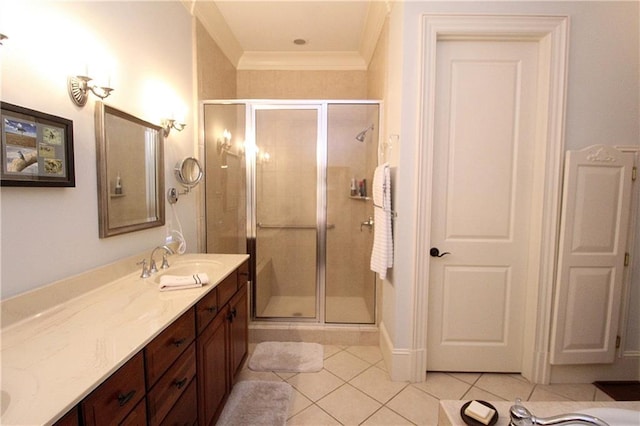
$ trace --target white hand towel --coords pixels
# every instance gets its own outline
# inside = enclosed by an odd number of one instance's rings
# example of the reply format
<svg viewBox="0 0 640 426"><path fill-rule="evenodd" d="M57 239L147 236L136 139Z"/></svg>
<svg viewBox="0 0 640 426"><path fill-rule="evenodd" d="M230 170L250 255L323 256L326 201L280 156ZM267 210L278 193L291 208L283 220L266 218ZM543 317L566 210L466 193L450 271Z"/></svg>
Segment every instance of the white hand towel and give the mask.
<svg viewBox="0 0 640 426"><path fill-rule="evenodd" d="M164 275L160 277L160 285L159 287L160 291L167 291L200 287L205 284L209 284L209 276L205 273L200 273L188 276Z"/></svg>
<svg viewBox="0 0 640 426"><path fill-rule="evenodd" d="M375 225L374 230L374 240L370 265L371 270L378 273L381 279L386 279L387 269L393 266L393 248L392 225L391 198L391 192L390 171L388 163L384 163L376 168L374 175L372 186Z"/></svg>

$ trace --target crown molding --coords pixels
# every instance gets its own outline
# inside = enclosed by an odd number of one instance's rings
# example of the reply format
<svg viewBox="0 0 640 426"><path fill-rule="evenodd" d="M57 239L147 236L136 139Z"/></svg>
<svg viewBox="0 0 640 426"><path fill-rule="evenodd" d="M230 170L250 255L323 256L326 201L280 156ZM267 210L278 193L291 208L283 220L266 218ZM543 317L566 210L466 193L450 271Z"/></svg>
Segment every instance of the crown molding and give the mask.
<svg viewBox="0 0 640 426"><path fill-rule="evenodd" d="M237 67L238 70L340 70L344 71L363 70L367 70L367 64L363 57L357 52L342 51L338 52L298 52L278 51L270 52L246 51L241 57Z"/></svg>
<svg viewBox="0 0 640 426"><path fill-rule="evenodd" d="M242 47L235 37L216 5L215 2L209 1L183 0L183 3L193 16L198 18L209 34L236 69L243 54Z"/></svg>
<svg viewBox="0 0 640 426"><path fill-rule="evenodd" d="M367 16L359 48L360 55L363 57L367 65L368 65L372 58L386 20L390 13L393 6L393 1L388 0L384 1L370 1Z"/></svg>

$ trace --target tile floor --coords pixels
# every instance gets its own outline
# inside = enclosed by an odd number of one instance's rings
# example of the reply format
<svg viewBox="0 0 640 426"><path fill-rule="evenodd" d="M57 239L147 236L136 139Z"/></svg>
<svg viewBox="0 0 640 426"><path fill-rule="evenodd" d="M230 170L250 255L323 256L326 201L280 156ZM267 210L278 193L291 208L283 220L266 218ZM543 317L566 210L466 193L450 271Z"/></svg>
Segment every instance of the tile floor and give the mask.
<svg viewBox="0 0 640 426"><path fill-rule="evenodd" d="M514 401L517 396L524 401L568 401L604 401L612 399L591 384L561 385L533 385L521 376L512 374L446 373L429 373L425 382L412 384L405 382L392 382L386 370L379 348L374 346L342 346L324 345L324 369L317 373L291 373L253 372L245 366L239 380L265 380L286 381L294 387L294 398L291 405L287 425L394 425L436 425L438 418L438 404L440 399L456 400L461 399L467 400L478 399L493 401L500 400ZM256 345L250 345L250 353Z"/></svg>

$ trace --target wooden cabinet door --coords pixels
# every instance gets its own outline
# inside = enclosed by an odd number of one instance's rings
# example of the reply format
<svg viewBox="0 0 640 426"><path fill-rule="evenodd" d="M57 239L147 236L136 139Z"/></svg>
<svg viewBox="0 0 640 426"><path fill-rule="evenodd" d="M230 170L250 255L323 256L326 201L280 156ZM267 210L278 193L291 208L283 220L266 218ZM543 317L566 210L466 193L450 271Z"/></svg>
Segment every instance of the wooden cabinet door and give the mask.
<svg viewBox="0 0 640 426"><path fill-rule="evenodd" d="M229 306L229 310L230 350L230 376L231 384L235 382L234 378L241 367L244 360L248 352L248 306L247 287L245 283L232 299Z"/></svg>
<svg viewBox="0 0 640 426"><path fill-rule="evenodd" d="M198 337L197 344L197 374L198 396L198 418L201 425L212 425L222 409L230 388L228 380L228 342L225 310L223 310Z"/></svg>

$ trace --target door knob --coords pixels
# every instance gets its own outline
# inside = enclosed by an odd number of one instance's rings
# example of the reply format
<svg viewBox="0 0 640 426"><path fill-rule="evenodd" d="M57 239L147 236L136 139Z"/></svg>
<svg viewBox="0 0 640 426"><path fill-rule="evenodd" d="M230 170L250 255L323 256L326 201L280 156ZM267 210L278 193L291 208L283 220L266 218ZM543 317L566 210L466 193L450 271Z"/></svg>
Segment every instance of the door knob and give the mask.
<svg viewBox="0 0 640 426"><path fill-rule="evenodd" d="M430 256L433 257L442 257L452 253L446 252L440 253L438 248L434 247L430 249Z"/></svg>

